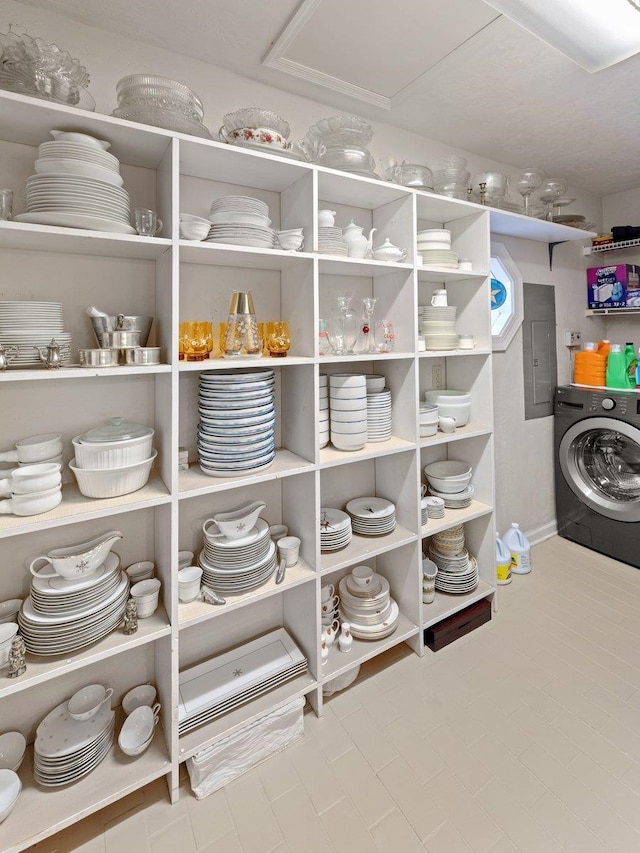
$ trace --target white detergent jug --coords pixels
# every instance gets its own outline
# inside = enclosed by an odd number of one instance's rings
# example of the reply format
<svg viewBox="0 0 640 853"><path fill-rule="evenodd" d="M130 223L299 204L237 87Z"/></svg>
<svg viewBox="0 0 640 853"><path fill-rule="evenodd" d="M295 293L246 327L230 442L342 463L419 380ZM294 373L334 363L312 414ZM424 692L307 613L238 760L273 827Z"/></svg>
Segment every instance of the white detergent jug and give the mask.
<svg viewBox="0 0 640 853"><path fill-rule="evenodd" d="M496 582L500 585L505 585L511 583L511 552L496 532Z"/></svg>
<svg viewBox="0 0 640 853"><path fill-rule="evenodd" d="M512 523L510 529L504 534L503 539L504 544L510 552L511 556L511 572L517 574L528 574L531 570L530 545L526 537L519 528L518 523Z"/></svg>

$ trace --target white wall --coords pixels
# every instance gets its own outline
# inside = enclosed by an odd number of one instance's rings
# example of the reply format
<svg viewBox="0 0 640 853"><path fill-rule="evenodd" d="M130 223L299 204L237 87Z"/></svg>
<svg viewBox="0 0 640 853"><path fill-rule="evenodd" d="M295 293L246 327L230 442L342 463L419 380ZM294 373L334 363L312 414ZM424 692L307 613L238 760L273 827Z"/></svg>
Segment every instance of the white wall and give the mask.
<svg viewBox="0 0 640 853"><path fill-rule="evenodd" d="M174 78L192 87L204 101L206 125L215 133L225 113L247 105L260 105L276 111L290 122L293 139L302 138L310 124L337 111L331 106L297 96L235 74L227 70L74 22L53 13L8 0L0 0L0 30L6 32L11 24L16 31L38 35L61 46L86 65L91 77L90 91L95 98L97 112L110 113L116 105L115 89L118 79L130 73L154 73ZM495 356L497 490L498 526L501 531L510 520L518 520L527 532L553 521L551 418L524 423L523 412L521 334L517 335L506 353ZM556 283L558 328L585 329L584 263L578 247L571 245L557 247L553 275L548 272L547 244L503 239L527 282ZM500 170L508 173L512 168L377 121L371 150L374 157L423 162L444 153L460 153L469 158L469 171ZM569 193L577 199L570 211L583 213L587 220L601 222L600 200L591 193L572 187ZM569 369L563 349L559 351L560 381L569 381Z"/></svg>

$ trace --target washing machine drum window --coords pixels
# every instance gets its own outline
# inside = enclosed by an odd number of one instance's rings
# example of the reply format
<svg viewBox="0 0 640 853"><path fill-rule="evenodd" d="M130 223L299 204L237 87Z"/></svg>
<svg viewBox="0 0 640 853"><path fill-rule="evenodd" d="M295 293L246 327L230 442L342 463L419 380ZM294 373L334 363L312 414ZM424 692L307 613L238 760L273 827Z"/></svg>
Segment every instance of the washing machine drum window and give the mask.
<svg viewBox="0 0 640 853"><path fill-rule="evenodd" d="M589 506L601 515L621 521L640 521L640 430L629 424L616 421L616 429L611 428L611 420L602 418L592 418L574 425L564 435L560 445L560 464L562 472L570 488Z"/></svg>

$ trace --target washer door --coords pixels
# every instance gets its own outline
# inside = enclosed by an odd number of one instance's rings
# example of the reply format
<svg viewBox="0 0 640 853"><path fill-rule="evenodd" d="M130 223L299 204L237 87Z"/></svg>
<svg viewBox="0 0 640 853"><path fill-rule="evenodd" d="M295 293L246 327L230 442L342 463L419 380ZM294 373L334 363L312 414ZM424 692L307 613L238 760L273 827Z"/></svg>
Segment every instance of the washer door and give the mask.
<svg viewBox="0 0 640 853"><path fill-rule="evenodd" d="M599 514L614 520L629 522L640 522L640 430L631 425L615 419L594 417L585 419L569 428L561 440L559 450L559 463L567 484L583 503Z"/></svg>

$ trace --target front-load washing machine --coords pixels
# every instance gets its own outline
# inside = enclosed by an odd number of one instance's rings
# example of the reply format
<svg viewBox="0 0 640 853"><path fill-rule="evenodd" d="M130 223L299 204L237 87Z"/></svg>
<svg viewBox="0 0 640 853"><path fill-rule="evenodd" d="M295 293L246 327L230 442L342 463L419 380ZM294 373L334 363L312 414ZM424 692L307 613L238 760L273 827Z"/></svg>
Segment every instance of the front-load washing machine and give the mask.
<svg viewBox="0 0 640 853"><path fill-rule="evenodd" d="M558 535L619 560L640 568L640 396L634 391L608 391L562 386L556 389L554 411L555 486Z"/></svg>

